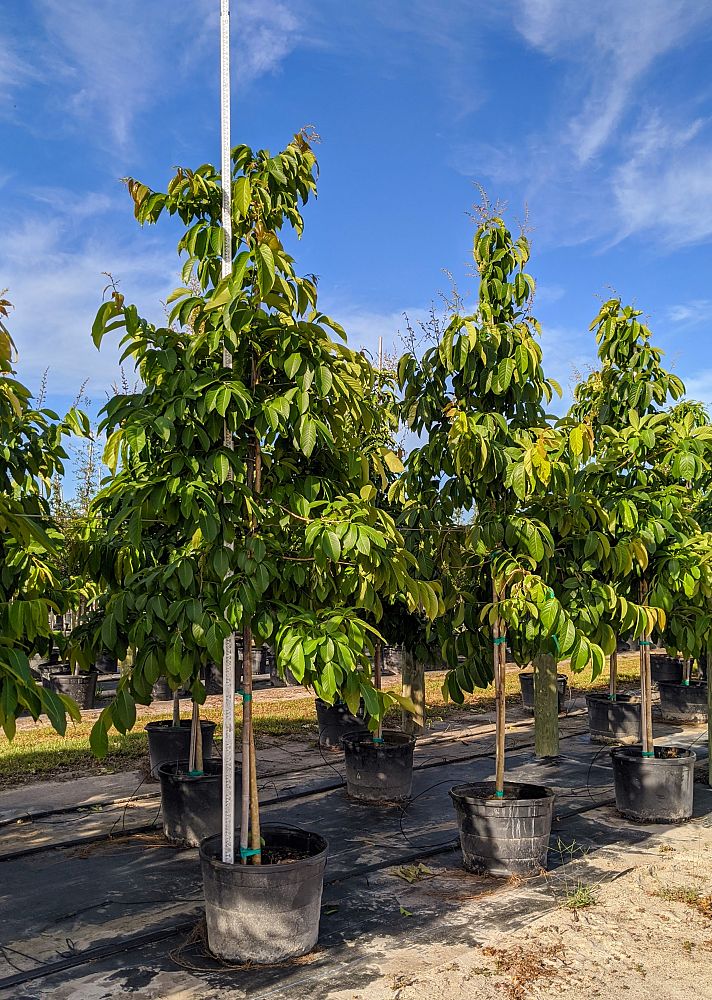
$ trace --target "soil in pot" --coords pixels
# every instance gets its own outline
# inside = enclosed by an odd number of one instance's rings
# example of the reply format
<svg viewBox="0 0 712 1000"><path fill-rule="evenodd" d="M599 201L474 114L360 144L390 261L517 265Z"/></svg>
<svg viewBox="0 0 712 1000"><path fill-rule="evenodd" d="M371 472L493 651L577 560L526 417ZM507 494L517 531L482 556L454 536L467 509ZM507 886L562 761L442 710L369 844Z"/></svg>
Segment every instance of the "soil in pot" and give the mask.
<svg viewBox="0 0 712 1000"><path fill-rule="evenodd" d="M591 694L586 696L590 737L593 742L603 744L633 744L642 740L640 698L636 695L618 694L614 700L603 694Z"/></svg>
<svg viewBox="0 0 712 1000"><path fill-rule="evenodd" d="M340 702L334 705L330 705L321 699L316 698L316 705L317 719L319 730L319 745L323 748L333 750L342 750L342 738L349 733L360 732L368 732L364 719L351 714L346 704ZM359 714L363 713L363 702Z"/></svg>
<svg viewBox="0 0 712 1000"><path fill-rule="evenodd" d="M51 686L54 691L69 696L76 702L80 709L90 709L94 707L96 691L97 673L94 669L90 671L78 674L53 674L51 681Z"/></svg>
<svg viewBox="0 0 712 1000"><path fill-rule="evenodd" d="M165 762L178 762L188 760L190 748L191 720L181 720L179 728L173 725L171 720L159 720L148 723L144 728L148 735L149 764L151 776L157 779L159 766ZM200 720L204 762L213 757L213 736L216 723L206 720Z"/></svg>
<svg viewBox="0 0 712 1000"><path fill-rule="evenodd" d="M659 684L661 712L664 720L699 723L707 721L708 713L708 698L707 683L691 682L687 685L679 683L670 683L662 682Z"/></svg>
<svg viewBox="0 0 712 1000"><path fill-rule="evenodd" d="M349 797L361 802L376 804L401 803L410 798L412 784L414 737L398 731L383 730L381 742L375 742L371 732L355 732L344 735L342 743L345 752L346 786Z"/></svg>
<svg viewBox="0 0 712 1000"><path fill-rule="evenodd" d="M207 839L199 846L205 894L208 944L213 954L227 961L270 964L305 955L317 944L324 872L329 844L319 834L276 825L262 826L262 865L224 864L221 859L221 833Z"/></svg>
<svg viewBox="0 0 712 1000"><path fill-rule="evenodd" d="M641 746L617 747L611 751L613 766L616 807L621 815L636 822L647 823L675 823L690 819L693 811L693 797L695 753L684 747L655 747L654 757L643 757Z"/></svg>
<svg viewBox="0 0 712 1000"><path fill-rule="evenodd" d="M522 704L525 711L533 713L535 709L534 696L534 673L531 671L521 671L519 675L522 697ZM561 714L565 711L565 702L568 679L565 674L557 674L558 713Z"/></svg>
<svg viewBox="0 0 712 1000"><path fill-rule="evenodd" d="M198 847L203 839L220 833L222 821L222 761L218 759L208 759L203 761L203 775L191 775L188 771L188 759L178 762L164 762L157 768L161 787L161 801L164 835L173 844L190 847Z"/></svg>
<svg viewBox="0 0 712 1000"><path fill-rule="evenodd" d="M498 875L534 875L547 868L549 840L553 814L554 792L545 786L504 782L504 799L495 799L495 782L482 782L455 785L449 793L456 808L464 866L468 871Z"/></svg>

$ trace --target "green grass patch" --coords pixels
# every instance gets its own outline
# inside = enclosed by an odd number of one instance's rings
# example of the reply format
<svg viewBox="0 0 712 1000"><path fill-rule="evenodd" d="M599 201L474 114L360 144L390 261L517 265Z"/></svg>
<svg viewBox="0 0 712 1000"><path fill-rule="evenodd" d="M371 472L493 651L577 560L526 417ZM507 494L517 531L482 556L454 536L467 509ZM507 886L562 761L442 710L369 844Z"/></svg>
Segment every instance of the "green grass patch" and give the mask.
<svg viewBox="0 0 712 1000"><path fill-rule="evenodd" d="M140 767L147 759L147 737L142 727L148 722L161 717L138 706L136 728L127 735L112 734L109 739L109 754L98 762L88 749L92 720L69 725L66 736L61 738L44 719L31 727L19 729L12 743L0 735L0 787L10 787L33 781L68 778L79 775L108 773ZM287 737L309 741L317 738L316 717L313 697L305 692L303 697L253 702L253 715L258 745L262 736ZM462 706L445 701L441 691L443 674L427 674L426 679L426 698L429 719L442 719L466 709L477 714L492 712L495 706L493 685L468 696ZM568 675L575 693L608 688L608 676L605 672L593 682L584 674L574 675L565 664L558 669ZM619 677L621 684L627 685L638 680L638 654L624 654L619 657ZM513 706L519 703L520 687L516 672L509 672L506 678L507 702ZM221 738L221 706L210 705L201 710L202 717L217 722L216 737ZM398 725L400 718L399 710L391 710L386 721ZM170 706L166 705L165 717L170 717Z"/></svg>

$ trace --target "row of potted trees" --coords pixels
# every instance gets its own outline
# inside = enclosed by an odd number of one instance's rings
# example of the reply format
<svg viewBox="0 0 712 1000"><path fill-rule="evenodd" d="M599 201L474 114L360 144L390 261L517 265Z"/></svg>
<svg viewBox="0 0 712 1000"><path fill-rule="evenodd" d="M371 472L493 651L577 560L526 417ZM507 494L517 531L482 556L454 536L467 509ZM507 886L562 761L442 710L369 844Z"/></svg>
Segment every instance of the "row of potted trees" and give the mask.
<svg viewBox="0 0 712 1000"><path fill-rule="evenodd" d="M709 542L704 515L712 433L701 408L682 402L683 384L664 369L639 312L611 299L593 322L601 368L577 388L573 409L561 420L546 410L558 387L543 371L526 236L513 237L502 217L485 205L472 248L480 285L472 311L456 298L433 347L408 350L392 375L348 347L340 325L319 310L315 280L298 275L280 234L285 226L301 234L303 204L316 191L316 161L304 131L277 155L236 146L231 159L232 231L228 274L223 267L223 182L212 165L177 170L165 193L128 181L138 221L153 224L166 212L182 221L183 286L171 296L172 315L164 328L147 322L114 285L91 331L96 345L116 330L141 379L136 391L115 394L104 407L101 428L110 475L92 504L80 550L86 575L96 584L96 612L72 632L71 660L88 669L97 647L130 664L91 732L94 752L107 753L109 730L128 731L160 679L192 695L192 718L153 726L148 736L161 781L167 836L201 846L210 948L224 958L271 962L307 949L314 943L327 845L319 835L261 824L257 792L250 669L243 670L239 850L232 858L217 828L225 775L212 755L212 731L199 717L206 666L232 654L237 632L249 666L254 642L273 645L278 669L314 691L339 732L346 721L348 791L366 801L400 800L409 796L414 736L381 728L386 711L399 704L410 729L422 703L422 671L410 670L407 695L381 688L381 644L402 629L414 660L432 650L448 669L443 692L454 700L495 681L497 744L494 781L452 788L467 868L525 874L545 866L553 804L551 790L505 779L505 664L507 643L520 663L534 662L539 754L557 750L557 661L597 674L612 656L608 714L625 704L614 683L618 639L636 639L641 649L641 744L616 756L616 780L655 790L675 769L689 771L689 750L663 751L653 745L650 644L657 635L688 659L700 655L709 633ZM46 712L59 727L72 704L61 695L15 705ZM404 457L393 443L401 423L418 434L419 445ZM156 739L180 741L164 758ZM1 661L3 686L13 668Z"/></svg>

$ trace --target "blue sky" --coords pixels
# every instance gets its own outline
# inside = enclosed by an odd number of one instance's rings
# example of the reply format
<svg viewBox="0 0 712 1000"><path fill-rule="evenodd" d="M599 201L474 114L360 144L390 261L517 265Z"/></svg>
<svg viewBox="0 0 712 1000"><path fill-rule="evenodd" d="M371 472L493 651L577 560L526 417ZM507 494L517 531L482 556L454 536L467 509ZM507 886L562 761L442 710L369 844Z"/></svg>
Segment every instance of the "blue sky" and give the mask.
<svg viewBox="0 0 712 1000"><path fill-rule="evenodd" d="M306 209L306 235L297 249L299 269L319 274L322 306L344 324L354 345L375 348L379 334L396 351L404 311L417 321L448 286L447 270L467 289L473 224L467 213L482 183L492 198L507 201L512 220L528 215L538 293L535 312L544 326L545 369L567 387L574 371L594 362L595 350L587 325L611 290L642 307L671 366L686 380L690 395L712 403L712 370L708 332L712 318L712 6L702 0L505 0L497 5L476 0L289 0L233 0L233 140L277 150L304 124L314 124L322 137L320 198ZM35 388L49 366L49 400L61 407L85 380L96 405L118 373L113 349L94 351L88 332L110 270L146 316L159 321L162 301L177 283L176 231L169 225L140 230L119 178L129 174L162 189L175 165L219 160L218 0L171 3L166 0L4 0L0 31L0 193L4 235L0 245L0 288L8 286L23 378Z"/></svg>

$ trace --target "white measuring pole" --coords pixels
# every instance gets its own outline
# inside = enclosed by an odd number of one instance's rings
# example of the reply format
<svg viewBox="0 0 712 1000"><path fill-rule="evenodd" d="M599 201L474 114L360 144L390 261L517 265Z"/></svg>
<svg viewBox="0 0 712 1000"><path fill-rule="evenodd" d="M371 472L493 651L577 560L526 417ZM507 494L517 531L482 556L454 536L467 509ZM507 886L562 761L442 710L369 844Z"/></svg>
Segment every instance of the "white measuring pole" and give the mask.
<svg viewBox="0 0 712 1000"><path fill-rule="evenodd" d="M235 722L234 711L235 689L235 636L231 633L224 642L223 655L223 758L222 861L230 864L234 863L235 794ZM230 108L230 0L221 0L220 27L221 107L221 164L223 241L222 278L228 277L232 273L231 165ZM226 422L224 426L224 442L227 448L233 449L232 437ZM232 358L227 349L223 346L223 364L227 367L232 367Z"/></svg>

